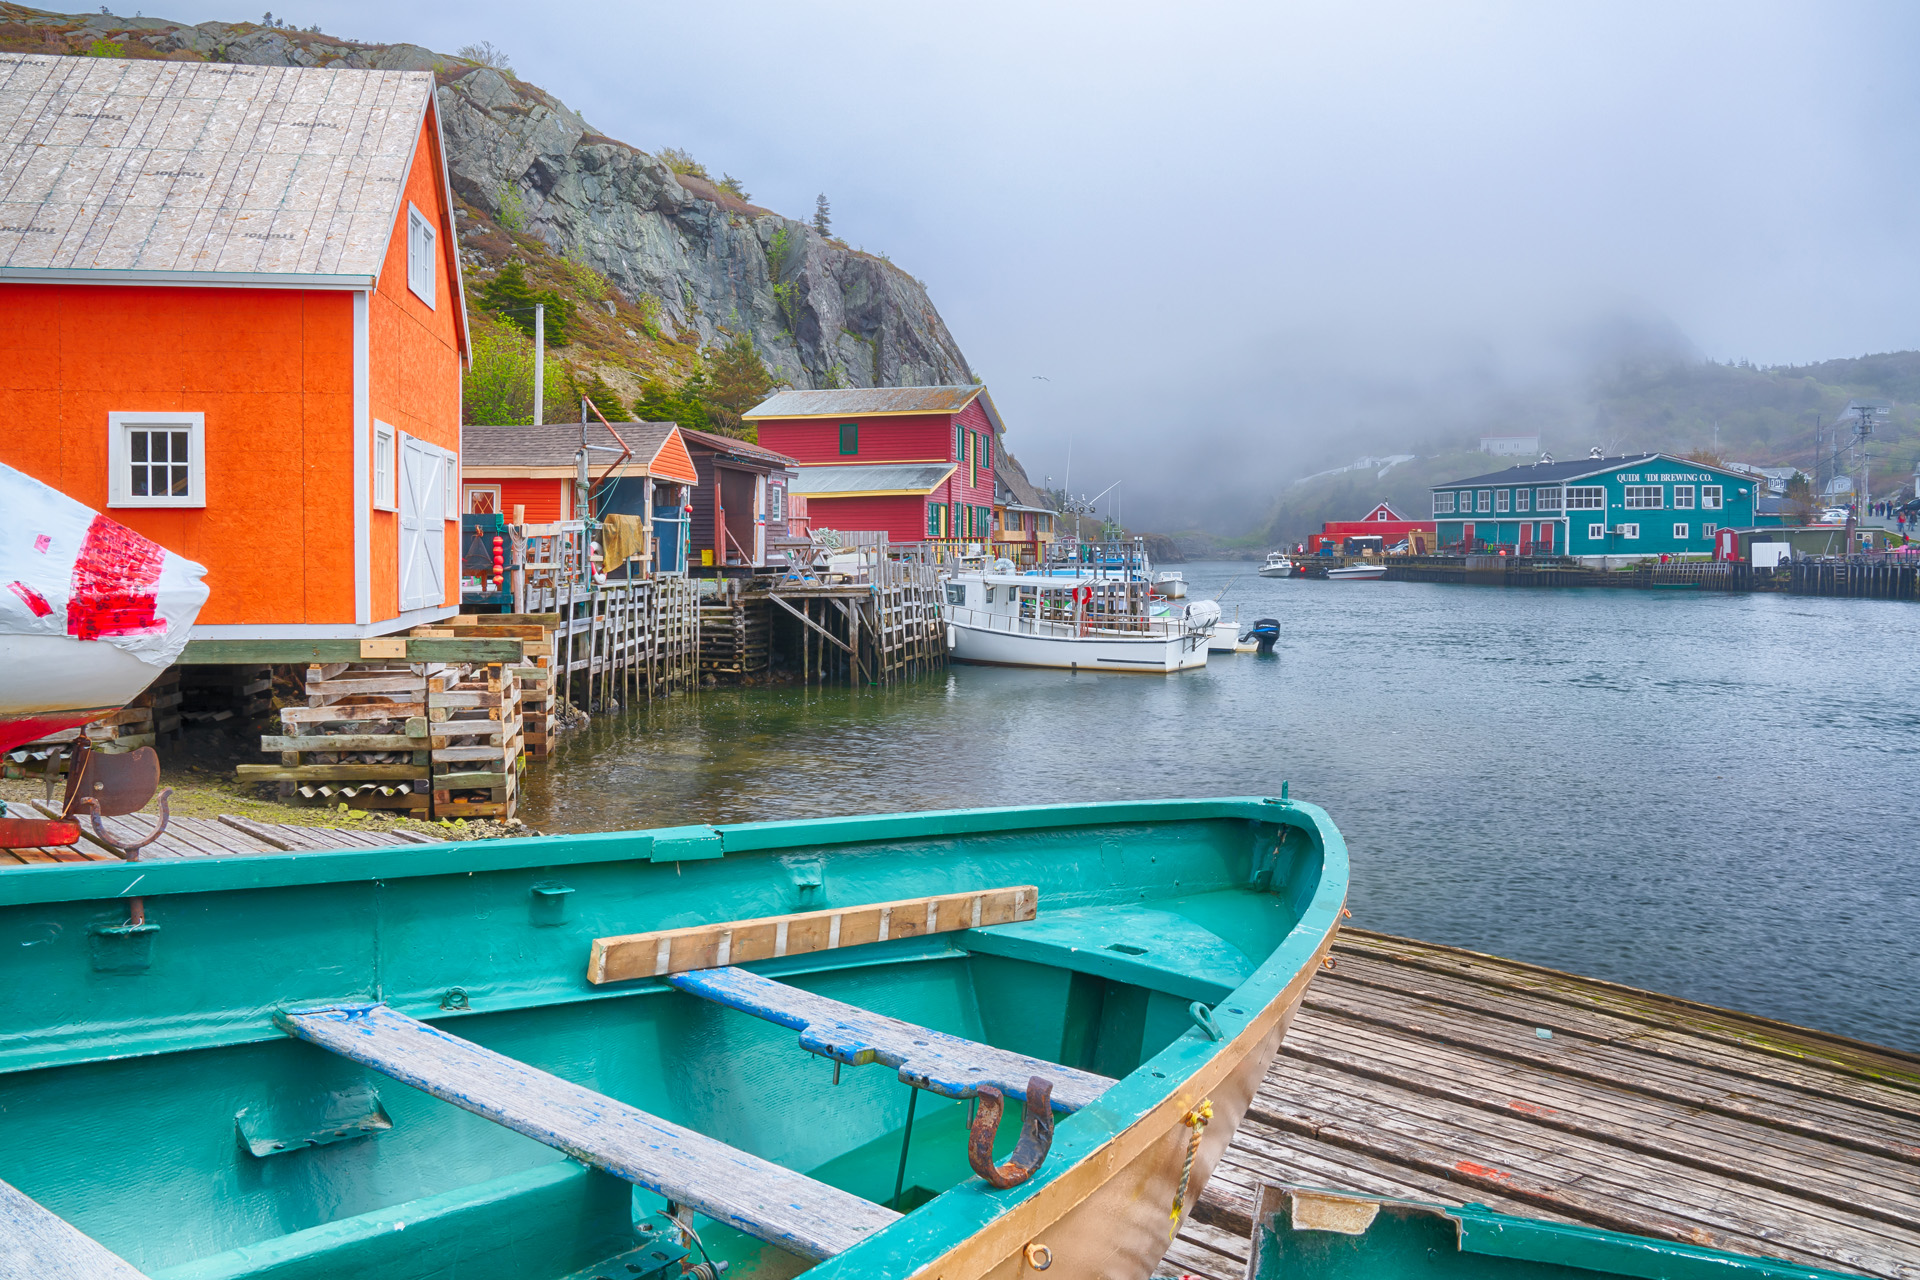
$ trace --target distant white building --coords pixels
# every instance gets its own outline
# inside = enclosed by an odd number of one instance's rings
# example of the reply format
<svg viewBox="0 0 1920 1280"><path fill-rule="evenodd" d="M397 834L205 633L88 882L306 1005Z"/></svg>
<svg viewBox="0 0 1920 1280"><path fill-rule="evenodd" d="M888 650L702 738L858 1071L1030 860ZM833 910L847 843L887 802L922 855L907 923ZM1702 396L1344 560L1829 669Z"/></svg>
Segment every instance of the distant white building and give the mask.
<svg viewBox="0 0 1920 1280"><path fill-rule="evenodd" d="M1536 435L1515 435L1481 436L1479 448L1481 452L1498 456L1537 456L1541 451L1541 437Z"/></svg>

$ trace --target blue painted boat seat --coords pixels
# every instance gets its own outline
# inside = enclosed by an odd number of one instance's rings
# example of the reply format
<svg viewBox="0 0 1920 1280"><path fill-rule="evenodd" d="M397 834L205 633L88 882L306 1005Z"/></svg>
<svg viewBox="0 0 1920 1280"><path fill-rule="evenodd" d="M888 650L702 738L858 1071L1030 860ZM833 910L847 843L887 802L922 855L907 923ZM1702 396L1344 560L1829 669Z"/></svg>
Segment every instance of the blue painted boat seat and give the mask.
<svg viewBox="0 0 1920 1280"><path fill-rule="evenodd" d="M283 1014L277 1019L288 1032L563 1152L572 1157L791 1252L818 1261L838 1254L900 1218L895 1212L445 1032L379 1004L324 1008Z"/></svg>
<svg viewBox="0 0 1920 1280"><path fill-rule="evenodd" d="M143 1274L53 1213L5 1182L0 1180L0 1277L40 1280L144 1280Z"/></svg>
<svg viewBox="0 0 1920 1280"><path fill-rule="evenodd" d="M896 1068L902 1081L953 1099L973 1097L981 1085L990 1084L1009 1097L1025 1100L1029 1077L1044 1076L1052 1085L1052 1109L1068 1114L1097 1099L1114 1082L1111 1078L1001 1049L875 1013L733 967L682 972L666 980L683 991L799 1032L799 1044L808 1051L852 1065L880 1062Z"/></svg>
<svg viewBox="0 0 1920 1280"><path fill-rule="evenodd" d="M1258 967L1253 960L1226 940L1184 916L1168 910L1125 904L1051 910L1032 920L966 930L952 936L955 945L967 950L1082 972L1211 1005L1222 1001Z"/></svg>

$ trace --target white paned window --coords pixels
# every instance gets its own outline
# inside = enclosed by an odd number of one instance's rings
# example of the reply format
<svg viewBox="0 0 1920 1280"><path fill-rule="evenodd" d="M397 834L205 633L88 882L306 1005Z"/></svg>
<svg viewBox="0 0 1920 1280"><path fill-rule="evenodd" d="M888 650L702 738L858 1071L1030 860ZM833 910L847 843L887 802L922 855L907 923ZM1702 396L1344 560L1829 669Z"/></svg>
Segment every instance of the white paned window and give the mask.
<svg viewBox="0 0 1920 1280"><path fill-rule="evenodd" d="M775 485L768 488L768 518L773 521L782 521L786 520L785 511L785 490L784 486Z"/></svg>
<svg viewBox="0 0 1920 1280"><path fill-rule="evenodd" d="M501 488L497 486L471 486L466 491L466 514L493 514L500 513L501 505Z"/></svg>
<svg viewBox="0 0 1920 1280"><path fill-rule="evenodd" d="M1661 485L1627 485L1624 489L1624 506L1628 509L1638 509L1655 510L1660 509L1664 506L1663 489Z"/></svg>
<svg viewBox="0 0 1920 1280"><path fill-rule="evenodd" d="M435 231L431 220L410 202L408 209L408 284L411 291L430 307L435 307Z"/></svg>
<svg viewBox="0 0 1920 1280"><path fill-rule="evenodd" d="M1677 485L1673 487L1672 498L1673 509L1680 510L1693 509L1694 505L1695 491L1692 485Z"/></svg>
<svg viewBox="0 0 1920 1280"><path fill-rule="evenodd" d="M1535 491L1536 507L1539 512L1557 511L1561 509L1560 489L1556 488L1540 488Z"/></svg>
<svg viewBox="0 0 1920 1280"><path fill-rule="evenodd" d="M1587 528L1587 535L1589 539L1596 540L1604 539L1606 535L1606 526L1603 524L1589 524Z"/></svg>
<svg viewBox="0 0 1920 1280"><path fill-rule="evenodd" d="M1433 511L1434 515L1449 514L1454 511L1454 495L1450 492L1434 492L1433 497Z"/></svg>
<svg viewBox="0 0 1920 1280"><path fill-rule="evenodd" d="M1517 512L1527 512L1529 508L1530 491L1526 489L1515 489L1514 494L1514 507Z"/></svg>
<svg viewBox="0 0 1920 1280"><path fill-rule="evenodd" d="M1723 508L1723 487L1719 485L1703 485L1700 489L1701 508L1708 510L1718 510Z"/></svg>
<svg viewBox="0 0 1920 1280"><path fill-rule="evenodd" d="M1675 539L1683 541L1689 539L1689 524L1677 523L1673 527L1673 535Z"/></svg>
<svg viewBox="0 0 1920 1280"><path fill-rule="evenodd" d="M392 425L376 420L374 424L373 495L372 501L375 508L388 511L396 510L397 500L395 484L396 432Z"/></svg>
<svg viewBox="0 0 1920 1280"><path fill-rule="evenodd" d="M1712 538L1717 532L1717 525L1711 524L1702 524L1701 529L1701 536L1704 538Z"/></svg>
<svg viewBox="0 0 1920 1280"><path fill-rule="evenodd" d="M176 507L199 508L205 506L204 414L198 413L153 413L109 412L109 507Z"/></svg>
<svg viewBox="0 0 1920 1280"><path fill-rule="evenodd" d="M1491 509L1491 491L1483 490L1477 492L1476 509L1478 513L1489 513Z"/></svg>
<svg viewBox="0 0 1920 1280"><path fill-rule="evenodd" d="M444 483L442 513L444 520L457 522L460 514L458 493L460 480L457 460L451 452L443 450L443 464Z"/></svg>
<svg viewBox="0 0 1920 1280"><path fill-rule="evenodd" d="M1606 490L1600 486L1584 487L1575 486L1565 489L1567 509L1579 510L1583 509L1604 510L1606 503Z"/></svg>
<svg viewBox="0 0 1920 1280"><path fill-rule="evenodd" d="M1494 499L1494 508L1496 512L1505 513L1509 510L1510 502L1510 490L1503 489L1495 492Z"/></svg>
<svg viewBox="0 0 1920 1280"><path fill-rule="evenodd" d="M1638 523L1628 523L1618 526L1620 537L1627 540L1637 540L1640 536L1640 527Z"/></svg>

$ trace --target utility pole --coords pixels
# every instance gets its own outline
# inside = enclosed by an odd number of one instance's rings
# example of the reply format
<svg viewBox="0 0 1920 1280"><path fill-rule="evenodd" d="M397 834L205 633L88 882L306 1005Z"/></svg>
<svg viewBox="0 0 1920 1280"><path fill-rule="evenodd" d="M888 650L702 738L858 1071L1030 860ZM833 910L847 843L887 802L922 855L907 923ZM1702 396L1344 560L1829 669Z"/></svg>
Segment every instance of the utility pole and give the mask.
<svg viewBox="0 0 1920 1280"><path fill-rule="evenodd" d="M536 304L534 328L535 350L534 354L533 425L544 425L544 304Z"/></svg>

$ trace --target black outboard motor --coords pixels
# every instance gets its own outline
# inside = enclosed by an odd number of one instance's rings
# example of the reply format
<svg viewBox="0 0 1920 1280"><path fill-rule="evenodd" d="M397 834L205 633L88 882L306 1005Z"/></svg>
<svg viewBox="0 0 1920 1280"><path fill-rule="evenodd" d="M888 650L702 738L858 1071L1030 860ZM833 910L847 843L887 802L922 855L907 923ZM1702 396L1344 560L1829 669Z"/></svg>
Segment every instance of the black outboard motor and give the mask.
<svg viewBox="0 0 1920 1280"><path fill-rule="evenodd" d="M1248 630L1239 637L1242 642L1252 639L1256 642L1257 653L1263 655L1271 655L1280 632L1280 620L1273 618L1262 618L1254 621Z"/></svg>

